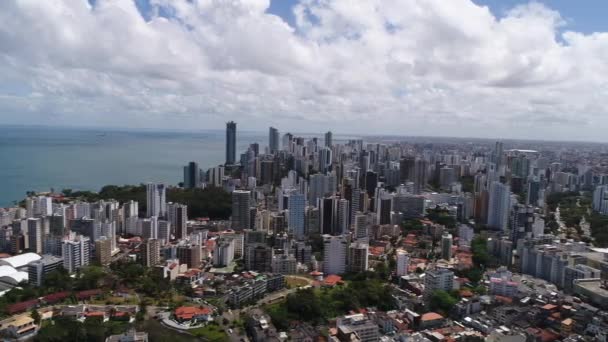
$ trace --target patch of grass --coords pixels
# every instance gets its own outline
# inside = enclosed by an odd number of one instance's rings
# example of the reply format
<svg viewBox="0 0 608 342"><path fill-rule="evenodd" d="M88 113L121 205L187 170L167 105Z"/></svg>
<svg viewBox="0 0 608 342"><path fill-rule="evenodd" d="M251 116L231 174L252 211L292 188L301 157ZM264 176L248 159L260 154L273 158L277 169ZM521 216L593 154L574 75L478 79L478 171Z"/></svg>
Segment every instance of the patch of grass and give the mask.
<svg viewBox="0 0 608 342"><path fill-rule="evenodd" d="M204 327L189 330L189 332L195 336L200 337L206 340L213 342L221 342L228 341L228 337L226 333L216 324L211 323Z"/></svg>
<svg viewBox="0 0 608 342"><path fill-rule="evenodd" d="M285 283L286 281L287 288L294 288L302 286L305 286L309 284L308 281L307 281L303 279L294 277L286 276L285 279Z"/></svg>

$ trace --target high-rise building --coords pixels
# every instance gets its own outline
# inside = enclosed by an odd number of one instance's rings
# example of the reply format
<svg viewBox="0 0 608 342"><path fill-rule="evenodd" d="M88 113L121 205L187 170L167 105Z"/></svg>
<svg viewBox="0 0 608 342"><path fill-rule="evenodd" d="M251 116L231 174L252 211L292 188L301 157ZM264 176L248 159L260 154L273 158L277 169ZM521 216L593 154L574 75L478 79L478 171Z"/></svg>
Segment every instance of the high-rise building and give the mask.
<svg viewBox="0 0 608 342"><path fill-rule="evenodd" d="M279 150L279 131L275 128L270 126L269 131L269 152L272 154L277 153Z"/></svg>
<svg viewBox="0 0 608 342"><path fill-rule="evenodd" d="M141 228L141 234L144 239L157 239L158 237L158 218L154 216L152 216L152 217L140 220Z"/></svg>
<svg viewBox="0 0 608 342"><path fill-rule="evenodd" d="M201 266L202 257L202 253L201 246L196 244L189 245L178 245L176 251L177 257L179 260L180 264L186 264L188 268L197 268Z"/></svg>
<svg viewBox="0 0 608 342"><path fill-rule="evenodd" d="M279 274L295 274L297 267L297 259L292 255L283 254L281 255L274 255L272 258L272 272Z"/></svg>
<svg viewBox="0 0 608 342"><path fill-rule="evenodd" d="M167 206L168 214L167 212L168 220L171 224L171 231L173 236L177 240L185 239L188 233L187 230L187 223L188 219L187 212L187 206L182 204L176 203L169 203Z"/></svg>
<svg viewBox="0 0 608 342"><path fill-rule="evenodd" d="M572 292L574 285L574 281L578 279L597 279L601 278L601 271L592 267L582 264L577 264L577 265L565 267L564 274L564 290L567 292Z"/></svg>
<svg viewBox="0 0 608 342"><path fill-rule="evenodd" d="M246 190L236 190L232 192L232 216L231 221L232 229L240 231L246 229L252 229L250 213L251 201L251 192Z"/></svg>
<svg viewBox="0 0 608 342"><path fill-rule="evenodd" d="M323 259L323 271L325 275L338 274L342 274L346 272L347 261L348 239L345 235L334 236L326 234L323 237L324 244Z"/></svg>
<svg viewBox="0 0 608 342"><path fill-rule="evenodd" d="M319 149L319 155L318 159L319 165L318 169L320 173L325 174L330 171L332 170L332 150L328 147L323 147Z"/></svg>
<svg viewBox="0 0 608 342"><path fill-rule="evenodd" d="M95 259L100 265L105 266L109 265L111 262L111 252L112 244L110 239L104 236L103 236L95 242Z"/></svg>
<svg viewBox="0 0 608 342"><path fill-rule="evenodd" d="M441 255L442 259L450 261L452 257L452 250L453 240L452 235L447 232L443 232L445 233L442 236L441 244L441 248L442 254Z"/></svg>
<svg viewBox="0 0 608 342"><path fill-rule="evenodd" d="M400 249L396 251L397 263L397 268L396 272L397 276L403 276L408 274L409 265L410 263L410 259L409 254L404 250Z"/></svg>
<svg viewBox="0 0 608 342"><path fill-rule="evenodd" d="M158 230L158 234L157 238L160 242L161 246L165 245L165 244L171 240L172 224L167 220L158 220L157 223Z"/></svg>
<svg viewBox="0 0 608 342"><path fill-rule="evenodd" d="M28 280L29 284L36 286L42 286L46 275L60 267L63 267L63 261L61 258L51 255L43 255L42 258L36 261L32 262L27 265L28 269Z"/></svg>
<svg viewBox="0 0 608 342"><path fill-rule="evenodd" d="M427 161L423 159L416 159L414 165L414 175L413 179L414 185L414 194L420 194L425 187L428 181L428 170L429 166Z"/></svg>
<svg viewBox="0 0 608 342"><path fill-rule="evenodd" d="M400 181L403 185L404 184L409 181L414 181L415 165L415 161L416 161L415 157L405 157L400 160L399 164L400 176Z"/></svg>
<svg viewBox="0 0 608 342"><path fill-rule="evenodd" d="M294 235L298 240L305 238L305 214L306 200L304 195L298 192L292 192L288 198L288 208L289 212L288 227L289 229Z"/></svg>
<svg viewBox="0 0 608 342"><path fill-rule="evenodd" d="M140 254L141 262L144 266L149 267L157 266L160 262L160 241L157 239L148 239L140 245Z"/></svg>
<svg viewBox="0 0 608 342"><path fill-rule="evenodd" d="M147 217L153 217L151 216L161 217L165 217L166 213L166 188L164 184L147 183Z"/></svg>
<svg viewBox="0 0 608 342"><path fill-rule="evenodd" d="M453 167L443 166L439 171L439 182L441 189L445 190L449 190L452 184L453 183L457 181L456 172L456 171Z"/></svg>
<svg viewBox="0 0 608 342"><path fill-rule="evenodd" d="M236 122L231 121L226 124L226 161L225 165L234 165L236 162Z"/></svg>
<svg viewBox="0 0 608 342"><path fill-rule="evenodd" d="M90 264L90 238L80 235L76 235L62 241L62 250L63 268L70 273L74 273L78 269Z"/></svg>
<svg viewBox="0 0 608 342"><path fill-rule="evenodd" d="M223 238L216 241L215 249L213 253L213 265L217 267L225 267L229 265L234 260L235 254L235 240L227 238L225 239Z"/></svg>
<svg viewBox="0 0 608 342"><path fill-rule="evenodd" d="M349 230L350 224L349 217L350 219L350 214L349 201L343 198L338 201L337 207L338 211L337 212L337 234L347 234Z"/></svg>
<svg viewBox="0 0 608 342"><path fill-rule="evenodd" d="M363 272L367 271L368 267L368 263L369 245L364 242L354 242L350 244L348 252L348 270L351 272Z"/></svg>
<svg viewBox="0 0 608 342"><path fill-rule="evenodd" d="M273 252L272 248L266 244L258 243L253 243L245 246L244 260L245 268L247 270L262 272L271 272Z"/></svg>
<svg viewBox="0 0 608 342"><path fill-rule="evenodd" d="M510 207L510 187L497 181L493 181L490 186L488 209L488 227L501 231L505 231L508 227Z"/></svg>
<svg viewBox="0 0 608 342"><path fill-rule="evenodd" d="M405 193L397 193L393 198L393 206L392 210L396 212L402 212L404 219L415 219L424 216L425 210L425 197L418 195L412 195Z"/></svg>
<svg viewBox="0 0 608 342"><path fill-rule="evenodd" d="M391 223L392 196L385 193L375 200L377 204L376 211L376 220L378 224L382 225Z"/></svg>
<svg viewBox="0 0 608 342"><path fill-rule="evenodd" d="M596 187L593 194L593 209L603 215L608 215L608 185L601 185Z"/></svg>
<svg viewBox="0 0 608 342"><path fill-rule="evenodd" d="M200 184L200 171L198 163L192 161L186 166L184 166L184 180L183 187L187 189L192 189L198 187Z"/></svg>
<svg viewBox="0 0 608 342"><path fill-rule="evenodd" d="M339 235L337 230L337 226L338 206L338 199L334 197L327 197L320 200L320 208L319 212L320 218L320 225L321 233L324 234Z"/></svg>
<svg viewBox="0 0 608 342"><path fill-rule="evenodd" d="M368 224L367 217L368 216L360 212L359 211L355 216L354 223L353 222L354 230L354 235L355 239L360 240L367 240L369 235L368 228Z"/></svg>
<svg viewBox="0 0 608 342"><path fill-rule="evenodd" d="M431 296L436 290L441 290L449 292L453 289L454 273L447 269L439 268L434 270L427 270L425 273L425 285L424 296L427 298Z"/></svg>
<svg viewBox="0 0 608 342"><path fill-rule="evenodd" d="M331 131L329 131L325 133L325 138L324 143L325 141L325 146L331 148L333 145L333 135Z"/></svg>
<svg viewBox="0 0 608 342"><path fill-rule="evenodd" d="M41 218L29 218L27 221L27 230L28 246L30 251L38 254L42 253L42 222Z"/></svg>

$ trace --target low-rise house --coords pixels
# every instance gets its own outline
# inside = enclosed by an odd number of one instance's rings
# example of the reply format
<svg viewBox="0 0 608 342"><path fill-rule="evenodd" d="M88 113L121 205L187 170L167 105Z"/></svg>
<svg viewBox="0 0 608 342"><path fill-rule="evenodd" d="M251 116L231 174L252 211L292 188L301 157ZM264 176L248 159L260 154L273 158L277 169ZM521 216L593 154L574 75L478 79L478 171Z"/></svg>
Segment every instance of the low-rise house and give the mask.
<svg viewBox="0 0 608 342"><path fill-rule="evenodd" d="M425 329L442 327L445 322L445 320L443 316L437 313L433 312L423 314L420 318L420 329Z"/></svg>
<svg viewBox="0 0 608 342"><path fill-rule="evenodd" d="M178 307L174 312L175 319L181 324L192 325L208 322L213 320L212 316L213 312L212 308L204 307L184 307Z"/></svg>
<svg viewBox="0 0 608 342"><path fill-rule="evenodd" d="M21 339L26 337L31 336L37 331L38 327L35 323L34 319L28 314L21 314L23 315L16 316L0 321L0 331L3 335L17 339Z"/></svg>

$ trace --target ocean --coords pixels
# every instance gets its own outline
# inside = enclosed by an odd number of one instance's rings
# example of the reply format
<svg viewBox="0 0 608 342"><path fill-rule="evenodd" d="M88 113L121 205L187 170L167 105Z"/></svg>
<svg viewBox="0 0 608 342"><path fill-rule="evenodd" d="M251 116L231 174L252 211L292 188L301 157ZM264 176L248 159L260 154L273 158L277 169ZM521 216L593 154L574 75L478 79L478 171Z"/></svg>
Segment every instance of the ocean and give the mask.
<svg viewBox="0 0 608 342"><path fill-rule="evenodd" d="M225 132L220 130L193 132L170 132L111 130L74 128L23 127L0 126L0 207L6 207L24 198L27 191L48 191L52 188L57 191L65 189L98 191L102 186L110 184L118 185L157 182L176 185L183 180L183 166L190 161L195 161L204 169L221 164L225 161ZM267 135L259 132L237 132L237 159L250 143L258 142L262 148L267 145Z"/></svg>

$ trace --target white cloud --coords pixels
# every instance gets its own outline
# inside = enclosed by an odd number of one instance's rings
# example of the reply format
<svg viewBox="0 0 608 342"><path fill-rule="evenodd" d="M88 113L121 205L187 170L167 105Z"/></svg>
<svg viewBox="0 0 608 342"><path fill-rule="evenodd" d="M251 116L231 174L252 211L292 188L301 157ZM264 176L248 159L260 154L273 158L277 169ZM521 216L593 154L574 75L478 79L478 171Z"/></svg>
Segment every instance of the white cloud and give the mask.
<svg viewBox="0 0 608 342"><path fill-rule="evenodd" d="M301 131L332 127L337 131L412 134L529 136L535 138L606 139L602 129L608 124L608 33L585 34L567 31L567 24L559 13L536 3L518 5L500 18L469 0L302 0L294 9L297 27L291 27L279 17L266 13L270 0L153 0L149 20L145 20L131 0L98 0L93 8L86 0L43 1L31 0L0 0L0 98L0 122L188 128L218 128L230 118L253 130L273 124L288 130Z"/></svg>

